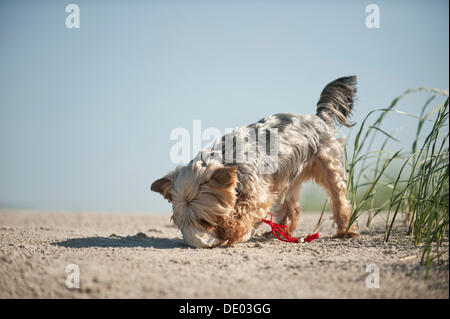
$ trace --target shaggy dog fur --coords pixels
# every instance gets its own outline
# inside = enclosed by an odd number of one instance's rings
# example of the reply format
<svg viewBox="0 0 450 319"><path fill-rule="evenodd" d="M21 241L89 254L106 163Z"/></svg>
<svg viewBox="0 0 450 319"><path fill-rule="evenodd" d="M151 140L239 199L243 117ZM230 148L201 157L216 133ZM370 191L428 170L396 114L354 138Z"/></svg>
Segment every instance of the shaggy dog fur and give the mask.
<svg viewBox="0 0 450 319"><path fill-rule="evenodd" d="M356 92L356 76L340 78L330 83L323 89L318 103L316 115L310 115L286 113L272 115L250 125L238 128L216 141L210 149L201 151L188 165L178 167L151 185L151 190L162 194L173 206L173 221L181 231L186 242L195 247L209 247L219 245L227 245L248 240L271 209L278 223L287 225L292 233L296 228L300 213L299 199L301 186L304 181L313 180L325 189L329 198L334 219L337 225L337 236L357 236L352 227L346 234L351 208L346 196L347 182L342 158L345 140L336 138L335 122L347 126L353 125L347 121L352 111L354 96ZM275 151L276 157L258 156L265 151L261 147ZM275 170L268 173L262 169L274 164ZM238 154L243 154L245 160L239 160ZM262 138L260 132L269 133ZM270 139L270 134L276 137L276 140ZM257 156L248 161L252 154ZM251 139L251 132L259 132L254 134ZM252 153L252 149L258 150Z"/></svg>

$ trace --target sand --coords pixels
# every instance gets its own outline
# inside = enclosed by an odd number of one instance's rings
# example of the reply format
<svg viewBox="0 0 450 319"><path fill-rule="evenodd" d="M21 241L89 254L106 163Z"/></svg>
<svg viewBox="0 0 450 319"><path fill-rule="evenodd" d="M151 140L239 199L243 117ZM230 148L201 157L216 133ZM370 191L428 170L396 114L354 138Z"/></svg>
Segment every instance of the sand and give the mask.
<svg viewBox="0 0 450 319"><path fill-rule="evenodd" d="M267 239L259 235L270 228L264 224L251 241L227 248L195 249L187 247L182 240L181 234L170 222L170 214L133 214L77 213L64 212L55 213L2 210L0 214L0 298L449 298L449 272L448 239L443 243L442 250L446 252L432 267L427 280L425 280L426 268L420 264L420 249L411 244L404 235L404 227L398 224L397 233L388 244L382 242L384 221L381 216L374 220L374 225L369 230L359 225L361 236L355 239L343 240L332 238L335 230L328 214L320 231L321 237L311 243L295 244L281 242L273 238ZM313 231L319 216L315 213L303 213L295 236L303 236ZM66 288L66 267L70 264L76 264L79 270L80 288ZM376 274L365 270L372 264L379 269L379 288L368 288L366 284L367 276Z"/></svg>

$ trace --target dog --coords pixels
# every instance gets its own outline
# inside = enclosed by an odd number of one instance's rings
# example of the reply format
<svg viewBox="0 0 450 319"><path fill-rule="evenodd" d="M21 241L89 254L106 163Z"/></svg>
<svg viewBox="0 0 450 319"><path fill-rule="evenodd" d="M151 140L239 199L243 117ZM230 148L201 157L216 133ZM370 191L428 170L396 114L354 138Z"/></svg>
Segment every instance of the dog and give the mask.
<svg viewBox="0 0 450 319"><path fill-rule="evenodd" d="M356 76L347 76L338 79L328 84L323 90L318 101L315 115L287 113L275 114L249 125L237 128L214 142L213 147L202 151L187 165L178 167L163 177L153 182L150 189L159 193L173 205L172 220L181 231L186 244L196 247L228 246L249 240L270 209L279 224L287 225L291 234L295 230L300 214L299 196L302 183L311 179L324 188L330 201L333 217L337 227L337 237L358 237L352 225L347 231L352 208L347 198L347 184L345 168L343 163L344 139L336 137L336 125L353 126L349 119L352 113L356 89ZM266 166L267 157L260 156L250 161L237 161L235 157L238 146L235 140L246 141L250 148L244 149L244 154L248 157L251 147L264 139L248 139L248 130L254 130L276 132L276 148L275 169L270 172L264 172L261 168ZM232 161L225 161L227 149L234 156ZM234 141L229 148L224 146L230 139ZM221 153L225 156L213 156Z"/></svg>

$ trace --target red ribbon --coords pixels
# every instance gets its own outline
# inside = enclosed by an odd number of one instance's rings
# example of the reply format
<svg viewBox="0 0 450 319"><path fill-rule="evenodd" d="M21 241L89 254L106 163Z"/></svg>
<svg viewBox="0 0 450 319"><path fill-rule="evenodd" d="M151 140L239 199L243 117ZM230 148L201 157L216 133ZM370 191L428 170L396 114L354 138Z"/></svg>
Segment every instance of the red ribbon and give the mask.
<svg viewBox="0 0 450 319"><path fill-rule="evenodd" d="M316 234L312 234L308 235L305 239L304 237L304 241L309 242L313 241L315 239L319 238L319 233L314 233Z"/></svg>
<svg viewBox="0 0 450 319"><path fill-rule="evenodd" d="M273 216L269 211L268 213L270 216L270 221L265 219L261 220L272 228L272 232L276 238L282 241L287 242L293 242L298 243L300 239L294 238L289 236L288 226L286 225L282 225L274 223L273 222ZM319 233L315 233L315 234L308 235L307 237L303 239L304 241L309 242L310 242L315 239L319 238ZM278 234L280 234L283 238L279 238Z"/></svg>

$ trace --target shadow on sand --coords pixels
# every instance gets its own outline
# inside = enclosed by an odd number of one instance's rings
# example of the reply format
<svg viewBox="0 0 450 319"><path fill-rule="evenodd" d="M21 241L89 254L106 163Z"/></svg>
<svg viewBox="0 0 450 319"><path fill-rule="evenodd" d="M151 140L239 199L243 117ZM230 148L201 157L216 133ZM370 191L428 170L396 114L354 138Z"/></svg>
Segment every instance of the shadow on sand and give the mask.
<svg viewBox="0 0 450 319"><path fill-rule="evenodd" d="M183 240L175 238L171 238L149 237L143 233L139 233L133 236L118 236L113 234L108 237L97 237L75 238L57 242L53 242L52 245L71 248L107 247L143 247L159 249L188 248L188 247Z"/></svg>

